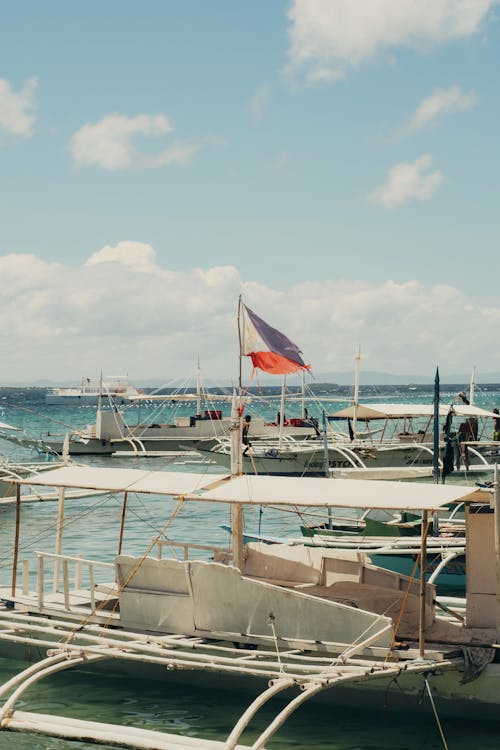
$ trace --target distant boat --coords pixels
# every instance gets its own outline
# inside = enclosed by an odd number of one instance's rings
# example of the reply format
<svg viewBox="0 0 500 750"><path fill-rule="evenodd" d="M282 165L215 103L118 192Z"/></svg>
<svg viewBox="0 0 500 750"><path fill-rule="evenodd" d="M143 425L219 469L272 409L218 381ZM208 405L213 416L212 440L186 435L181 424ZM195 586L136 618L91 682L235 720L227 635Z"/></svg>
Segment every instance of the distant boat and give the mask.
<svg viewBox="0 0 500 750"><path fill-rule="evenodd" d="M88 378L82 378L80 385L75 387L58 387L50 389L46 395L46 405L69 405L73 404L92 405L97 405L100 395L108 397L122 404L128 402L132 401L142 394L142 390L137 389L129 384L127 375L120 375L118 376L107 376L106 378L95 380Z"/></svg>

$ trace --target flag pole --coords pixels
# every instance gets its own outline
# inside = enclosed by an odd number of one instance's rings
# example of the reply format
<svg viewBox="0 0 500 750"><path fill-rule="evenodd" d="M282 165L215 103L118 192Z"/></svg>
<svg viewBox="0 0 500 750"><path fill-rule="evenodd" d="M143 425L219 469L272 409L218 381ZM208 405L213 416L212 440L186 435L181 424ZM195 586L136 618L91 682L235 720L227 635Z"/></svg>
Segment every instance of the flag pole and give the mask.
<svg viewBox="0 0 500 750"><path fill-rule="evenodd" d="M200 363L199 356L197 357L196 376L196 418L201 418L201 382Z"/></svg>
<svg viewBox="0 0 500 750"><path fill-rule="evenodd" d="M354 437L356 440L357 434L357 415L359 403L359 391L360 369L360 345L358 345L358 352L355 358L355 374L354 397L354 404L353 427Z"/></svg>
<svg viewBox="0 0 500 750"><path fill-rule="evenodd" d="M242 343L240 319L241 309L241 294L238 301L238 312L237 316L239 348L239 394L233 393L231 417L231 476L239 476L242 472L242 452L241 448L242 438ZM243 505L239 503L231 503L231 510L232 547L233 553L233 566L243 572L244 557L243 534Z"/></svg>
<svg viewBox="0 0 500 750"><path fill-rule="evenodd" d="M285 403L286 381L286 375L283 375L282 382L281 396L280 407L279 430L279 439L278 446L281 451L282 446L283 436L283 431L285 416Z"/></svg>
<svg viewBox="0 0 500 750"><path fill-rule="evenodd" d="M475 383L476 369L476 365L473 365L471 376L470 385L469 401L472 406L474 404L475 394Z"/></svg>

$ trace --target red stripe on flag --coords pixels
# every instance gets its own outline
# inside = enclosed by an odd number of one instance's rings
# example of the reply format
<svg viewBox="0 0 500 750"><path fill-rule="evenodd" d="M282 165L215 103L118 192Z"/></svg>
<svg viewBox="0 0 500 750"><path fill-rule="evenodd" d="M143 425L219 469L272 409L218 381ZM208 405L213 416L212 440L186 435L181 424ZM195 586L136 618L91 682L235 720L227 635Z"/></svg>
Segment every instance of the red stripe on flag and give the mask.
<svg viewBox="0 0 500 750"><path fill-rule="evenodd" d="M287 358L273 352L256 352L250 354L254 368L258 368L268 373L275 374L289 374L297 372L304 369L310 369L310 365L301 365Z"/></svg>

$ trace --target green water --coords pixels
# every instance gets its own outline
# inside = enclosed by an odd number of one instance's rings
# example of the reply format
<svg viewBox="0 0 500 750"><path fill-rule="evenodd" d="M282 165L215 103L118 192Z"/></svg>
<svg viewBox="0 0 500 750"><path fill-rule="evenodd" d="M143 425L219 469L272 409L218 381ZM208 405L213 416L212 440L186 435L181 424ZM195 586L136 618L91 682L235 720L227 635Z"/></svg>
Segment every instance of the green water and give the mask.
<svg viewBox="0 0 500 750"><path fill-rule="evenodd" d="M99 677L75 671L54 676L26 693L17 708L42 713L49 713L89 720L97 720L215 740L224 740L250 700L248 696L223 691L180 688L170 684L106 676ZM354 706L348 710L333 706L311 705L299 709L266 746L271 750L290 750L314 748L318 750L437 750L444 746L429 705L429 717L415 719L388 711L370 712ZM495 724L442 720L443 731L450 750L462 750L474 748L493 749L499 746L499 725ZM21 750L68 750L72 748L96 748L92 743L81 743L20 733L0 732L0 750L15 748ZM250 744L272 719L275 713L283 704L276 700L257 715L242 740ZM0 664L0 676L2 680L14 673L20 663L2 660Z"/></svg>

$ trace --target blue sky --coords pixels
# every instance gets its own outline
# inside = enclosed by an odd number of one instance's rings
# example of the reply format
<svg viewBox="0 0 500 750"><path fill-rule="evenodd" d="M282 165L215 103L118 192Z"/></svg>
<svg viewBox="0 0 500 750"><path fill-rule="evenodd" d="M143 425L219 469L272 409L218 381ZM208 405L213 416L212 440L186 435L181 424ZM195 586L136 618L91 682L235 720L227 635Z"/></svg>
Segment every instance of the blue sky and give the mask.
<svg viewBox="0 0 500 750"><path fill-rule="evenodd" d="M169 378L189 372L197 355L210 378L229 378L236 370L236 304L240 292L250 307L297 342L317 374L350 369L359 344L367 369L417 375L434 372L468 372L475 363L479 374L500 370L495 344L500 316L497 285L499 154L498 149L500 13L497 0L255 0L200 0L132 2L20 2L3 7L0 31L0 267L3 279L0 349L7 367L0 380L73 379L103 371L126 371L134 378Z"/></svg>

